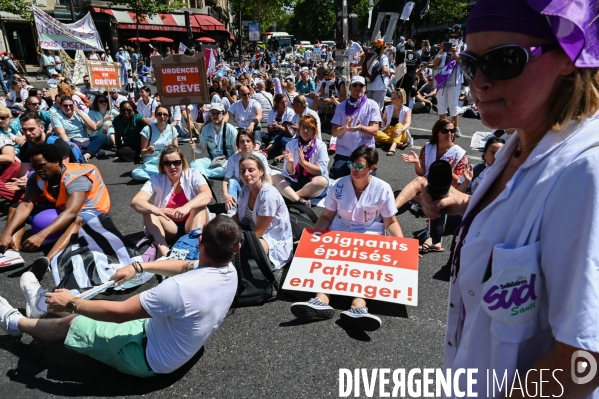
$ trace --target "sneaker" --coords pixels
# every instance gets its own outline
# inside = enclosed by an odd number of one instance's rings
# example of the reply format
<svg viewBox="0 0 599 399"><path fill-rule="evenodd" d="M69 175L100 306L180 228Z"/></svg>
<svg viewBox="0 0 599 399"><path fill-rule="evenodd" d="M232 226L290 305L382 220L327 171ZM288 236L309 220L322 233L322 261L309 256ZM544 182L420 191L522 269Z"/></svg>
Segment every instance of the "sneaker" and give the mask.
<svg viewBox="0 0 599 399"><path fill-rule="evenodd" d="M6 270L18 267L23 266L25 263L24 259L20 256L20 253L12 250L8 250L0 256L0 269L4 269Z"/></svg>
<svg viewBox="0 0 599 399"><path fill-rule="evenodd" d="M334 309L330 306L322 302L316 298L313 298L306 302L297 302L292 304L290 309L293 315L300 319L304 321L313 321L332 319L335 313Z"/></svg>
<svg viewBox="0 0 599 399"><path fill-rule="evenodd" d="M43 289L33 273L31 272L26 272L21 276L20 283L20 288L26 300L26 315L30 318L41 318L46 315L46 312L40 311L37 306L40 297L44 296L47 290Z"/></svg>
<svg viewBox="0 0 599 399"><path fill-rule="evenodd" d="M345 324L365 331L374 331L381 327L382 322L380 318L376 316L368 313L368 307L360 307L358 308L353 308L346 311L341 312L340 316L340 320Z"/></svg>
<svg viewBox="0 0 599 399"><path fill-rule="evenodd" d="M50 261L47 257L43 256L38 258L32 263L32 264L29 271L33 273L38 281L42 280L45 274L49 269L50 265Z"/></svg>
<svg viewBox="0 0 599 399"><path fill-rule="evenodd" d="M104 158L105 156L106 155L104 150L103 149L99 149L101 150L98 150L96 154L96 158Z"/></svg>
<svg viewBox="0 0 599 399"><path fill-rule="evenodd" d="M21 336L23 332L19 331L9 330L9 322L10 316L21 313L18 310L12 307L4 297L0 297L0 327L6 332L11 335L16 336Z"/></svg>
<svg viewBox="0 0 599 399"><path fill-rule="evenodd" d="M331 155L335 154L336 150L336 144L331 144L329 145L328 154Z"/></svg>
<svg viewBox="0 0 599 399"><path fill-rule="evenodd" d="M461 131L460 131L459 127L454 128L456 129L455 133L455 137L461 137L462 135Z"/></svg>

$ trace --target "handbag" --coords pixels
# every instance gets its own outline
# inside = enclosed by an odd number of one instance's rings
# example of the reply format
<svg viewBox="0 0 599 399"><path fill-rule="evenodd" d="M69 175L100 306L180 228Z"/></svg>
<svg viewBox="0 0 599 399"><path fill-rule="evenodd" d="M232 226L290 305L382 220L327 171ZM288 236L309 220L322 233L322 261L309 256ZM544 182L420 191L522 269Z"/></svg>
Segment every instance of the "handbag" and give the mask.
<svg viewBox="0 0 599 399"><path fill-rule="evenodd" d="M407 68L406 61L407 53L408 52L404 51L404 62L396 66L395 72L395 76L396 82L403 79L404 76L407 72ZM399 87L399 84L395 86Z"/></svg>
<svg viewBox="0 0 599 399"><path fill-rule="evenodd" d="M227 160L226 156L222 155L223 156L218 156L212 159L211 163L209 166L210 169L212 169L225 166L227 162Z"/></svg>
<svg viewBox="0 0 599 399"><path fill-rule="evenodd" d="M226 143L226 135L227 123L225 122L222 126L222 141L223 155L215 157L214 156L208 145L206 145L206 149L212 161L209 167L211 170L218 167L222 167L226 164L228 157L228 153Z"/></svg>

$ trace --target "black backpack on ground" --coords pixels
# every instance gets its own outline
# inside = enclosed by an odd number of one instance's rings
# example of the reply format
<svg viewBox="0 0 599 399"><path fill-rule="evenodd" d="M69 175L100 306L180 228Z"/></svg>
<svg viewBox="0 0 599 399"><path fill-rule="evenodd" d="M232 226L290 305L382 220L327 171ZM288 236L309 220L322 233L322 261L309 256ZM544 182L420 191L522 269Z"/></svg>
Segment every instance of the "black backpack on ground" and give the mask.
<svg viewBox="0 0 599 399"><path fill-rule="evenodd" d="M262 246L260 240L253 231L243 230L241 238L241 250L235 255L234 260L235 267L238 275L238 286L236 296L232 307L239 307L258 306L265 303L274 296L273 290L278 290L278 285L270 267L271 263Z"/></svg>
<svg viewBox="0 0 599 399"><path fill-rule="evenodd" d="M289 203L288 201L287 205L289 213L291 224L293 239L294 243L300 239L304 229L313 229L318 218L318 217L311 208L303 204L299 203ZM294 253L295 251L295 244L294 246Z"/></svg>

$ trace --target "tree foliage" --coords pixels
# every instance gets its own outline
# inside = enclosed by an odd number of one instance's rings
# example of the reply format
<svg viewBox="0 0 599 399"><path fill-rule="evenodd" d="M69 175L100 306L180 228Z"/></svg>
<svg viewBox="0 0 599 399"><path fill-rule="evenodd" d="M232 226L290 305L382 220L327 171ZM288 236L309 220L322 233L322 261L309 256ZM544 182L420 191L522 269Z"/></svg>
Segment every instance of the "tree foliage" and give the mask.
<svg viewBox="0 0 599 399"><path fill-rule="evenodd" d="M335 0L299 0L295 7L293 16L290 22L289 33L294 35L296 41L303 40L329 40L335 38L335 24L336 20L335 7Z"/></svg>
<svg viewBox="0 0 599 399"><path fill-rule="evenodd" d="M462 22L467 17L469 10L468 2L463 0L435 0L430 2L429 12L425 18L428 18L433 25L449 25ZM418 9L421 10L426 5L426 1L421 0ZM413 14L416 18L420 18L418 10L418 14Z"/></svg>
<svg viewBox="0 0 599 399"><path fill-rule="evenodd" d="M33 21L33 15L31 7L31 2L27 2L22 0L0 0L0 10L16 15L26 20ZM39 5L35 4L39 7L44 7Z"/></svg>
<svg viewBox="0 0 599 399"><path fill-rule="evenodd" d="M277 22L277 31L284 30L279 27L279 23L287 24L289 18L284 9L295 6L295 0L239 0L232 3L232 10L234 15L235 27L239 26L239 7L241 1L241 17L242 21L253 21L260 24L260 28L262 33L266 32L272 26L274 22Z"/></svg>

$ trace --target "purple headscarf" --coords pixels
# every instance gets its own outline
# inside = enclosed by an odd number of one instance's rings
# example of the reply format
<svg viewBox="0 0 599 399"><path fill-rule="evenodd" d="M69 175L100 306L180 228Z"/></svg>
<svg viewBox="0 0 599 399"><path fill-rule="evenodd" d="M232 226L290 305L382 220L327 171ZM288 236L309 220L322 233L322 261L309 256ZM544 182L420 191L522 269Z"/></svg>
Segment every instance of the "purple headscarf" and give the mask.
<svg viewBox="0 0 599 399"><path fill-rule="evenodd" d="M479 0L470 15L467 25L467 33L471 33L487 31L506 31L520 33L551 40L557 40L565 52L578 68L599 68L599 7L595 0L488 0Z"/></svg>

